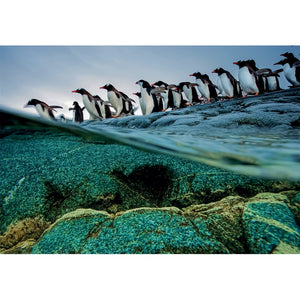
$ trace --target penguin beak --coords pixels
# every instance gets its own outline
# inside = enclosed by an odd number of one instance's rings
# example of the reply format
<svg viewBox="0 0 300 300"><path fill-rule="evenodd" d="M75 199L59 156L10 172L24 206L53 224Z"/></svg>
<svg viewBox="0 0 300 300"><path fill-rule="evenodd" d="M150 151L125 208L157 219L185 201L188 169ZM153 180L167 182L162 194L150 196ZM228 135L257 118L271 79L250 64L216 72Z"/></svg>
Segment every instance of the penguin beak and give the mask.
<svg viewBox="0 0 300 300"><path fill-rule="evenodd" d="M189 76L194 76L194 74L190 74Z"/></svg>
<svg viewBox="0 0 300 300"><path fill-rule="evenodd" d="M133 93L133 95L136 95L138 93Z"/></svg>
<svg viewBox="0 0 300 300"><path fill-rule="evenodd" d="M75 91L72 91L72 93L77 93L77 90L73 90Z"/></svg>
<svg viewBox="0 0 300 300"><path fill-rule="evenodd" d="M136 82L136 84L139 84L139 82Z"/></svg>
<svg viewBox="0 0 300 300"><path fill-rule="evenodd" d="M237 65L238 63L239 62L234 62L232 63Z"/></svg>
<svg viewBox="0 0 300 300"><path fill-rule="evenodd" d="M100 89L104 89L105 86L101 86L103 87L100 87Z"/></svg>
<svg viewBox="0 0 300 300"><path fill-rule="evenodd" d="M214 69L212 72L212 73L216 73Z"/></svg>
<svg viewBox="0 0 300 300"><path fill-rule="evenodd" d="M153 87L154 85L155 84L150 85Z"/></svg>
<svg viewBox="0 0 300 300"><path fill-rule="evenodd" d="M27 102L24 106L24 108L29 107L28 103Z"/></svg>

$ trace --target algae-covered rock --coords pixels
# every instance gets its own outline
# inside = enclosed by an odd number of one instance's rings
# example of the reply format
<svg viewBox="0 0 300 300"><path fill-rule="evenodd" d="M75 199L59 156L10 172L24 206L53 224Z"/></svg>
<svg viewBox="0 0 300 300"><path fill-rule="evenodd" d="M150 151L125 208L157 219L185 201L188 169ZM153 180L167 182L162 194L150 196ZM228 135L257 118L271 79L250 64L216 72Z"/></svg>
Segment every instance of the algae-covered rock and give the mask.
<svg viewBox="0 0 300 300"><path fill-rule="evenodd" d="M114 217L103 212L99 212L88 209L82 209L65 215L46 231L41 239L34 247L32 253L125 253L216 253L228 253L228 249L219 242L211 238L211 234L206 226L204 222L196 225L182 215L181 210L174 208L157 209L149 208L141 208L139 209L131 210Z"/></svg>
<svg viewBox="0 0 300 300"><path fill-rule="evenodd" d="M113 214L91 209L78 209L64 215L47 228L48 223L41 223L41 219L22 221L13 226L0 240L2 248L0 252L9 253L108 253L201 253L300 253L300 230L287 203L297 202L297 194L293 190L277 194L271 193L261 193L249 199L237 196L229 196L213 203L194 205L181 209L175 207L157 208L139 208ZM38 236L45 230L41 237ZM46 225L42 230L42 224Z"/></svg>
<svg viewBox="0 0 300 300"><path fill-rule="evenodd" d="M262 193L252 198L250 202L246 203L243 215L243 225L245 232L245 234L250 253L282 253L282 251L291 251L291 253L300 253L300 229L296 224L294 216L285 202L287 201L287 197L281 194Z"/></svg>
<svg viewBox="0 0 300 300"><path fill-rule="evenodd" d="M242 219L242 214L246 199L238 196L229 196L219 201L207 204L194 205L184 209L184 215L192 219L195 225L200 224L204 222L206 226L209 230L212 237L220 242L232 253L247 253L248 249L244 237L244 231L241 225Z"/></svg>
<svg viewBox="0 0 300 300"><path fill-rule="evenodd" d="M45 221L42 215L34 218L27 218L18 222L14 224L11 224L6 233L2 237L0 234L0 253L27 253L31 252L32 245L34 245L38 239L45 230L45 229L49 227L50 223Z"/></svg>

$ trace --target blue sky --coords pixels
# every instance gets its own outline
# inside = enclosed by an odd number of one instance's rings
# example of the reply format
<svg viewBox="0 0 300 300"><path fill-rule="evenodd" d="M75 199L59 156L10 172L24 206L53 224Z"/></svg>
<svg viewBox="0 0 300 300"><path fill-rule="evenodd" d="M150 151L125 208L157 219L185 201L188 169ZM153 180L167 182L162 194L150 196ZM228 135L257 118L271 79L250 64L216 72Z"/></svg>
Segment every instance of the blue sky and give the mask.
<svg viewBox="0 0 300 300"><path fill-rule="evenodd" d="M120 90L136 99L131 93L138 91L139 87L134 83L140 79L144 79L152 83L158 80L162 80L171 83L177 84L181 81L195 81L189 74L198 71L209 74L212 81L216 83L216 75L211 73L216 67L222 67L230 72L237 78L238 67L232 64L236 60L253 58L259 68L267 67L274 70L278 67L272 65L281 59L280 54L287 51L292 52L300 59L300 46L294 46L0 46L0 105L36 114L35 110L30 108L24 109L24 105L30 98L37 98L51 105L60 105L65 108L58 113L63 113L68 117L72 116L68 109L76 99L82 106L81 96L70 91L83 87L93 94L99 94L103 99L107 99L106 90L99 90L100 86L110 83ZM288 84L282 73L280 79L281 87L286 88Z"/></svg>

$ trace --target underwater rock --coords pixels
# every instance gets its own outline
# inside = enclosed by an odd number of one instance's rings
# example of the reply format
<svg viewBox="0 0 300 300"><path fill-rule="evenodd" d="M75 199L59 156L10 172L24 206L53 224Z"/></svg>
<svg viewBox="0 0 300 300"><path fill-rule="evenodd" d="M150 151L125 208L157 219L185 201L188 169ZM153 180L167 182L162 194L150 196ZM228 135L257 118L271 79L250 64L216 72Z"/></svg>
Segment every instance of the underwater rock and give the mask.
<svg viewBox="0 0 300 300"><path fill-rule="evenodd" d="M45 221L43 217L39 216L34 218L27 218L18 222L15 224L11 224L4 236L0 236L0 253L30 253L32 247L36 242L41 235L45 230L46 228L50 226L50 223Z"/></svg>
<svg viewBox="0 0 300 300"><path fill-rule="evenodd" d="M144 254L153 253L229 253L228 249L216 240L212 239L210 231L206 228L205 223L200 223L196 225L189 219L185 218L180 210L176 208L164 208L160 209L146 208L138 208L121 214L117 214L115 217L104 212L99 212L88 209L80 209L65 215L46 231L41 239L33 248L32 253L93 253L114 254L139 253Z"/></svg>
<svg viewBox="0 0 300 300"><path fill-rule="evenodd" d="M245 231L245 235L250 253L254 253L258 254L265 253L300 253L300 228L296 224L294 216L286 204L287 198L283 194L262 193L250 199L250 202L246 203L243 215L243 226Z"/></svg>
<svg viewBox="0 0 300 300"><path fill-rule="evenodd" d="M132 254L179 253L183 254L192 253L259 253L263 254L280 253L300 253L300 229L295 222L293 215L286 204L287 198L283 194L263 193L249 199L236 196L230 196L214 203L193 205L182 210L175 207L161 208L140 208L131 210L113 215L103 211L97 211L90 209L79 209L65 215L59 219L46 230L40 239L32 249L32 253L71 253Z"/></svg>

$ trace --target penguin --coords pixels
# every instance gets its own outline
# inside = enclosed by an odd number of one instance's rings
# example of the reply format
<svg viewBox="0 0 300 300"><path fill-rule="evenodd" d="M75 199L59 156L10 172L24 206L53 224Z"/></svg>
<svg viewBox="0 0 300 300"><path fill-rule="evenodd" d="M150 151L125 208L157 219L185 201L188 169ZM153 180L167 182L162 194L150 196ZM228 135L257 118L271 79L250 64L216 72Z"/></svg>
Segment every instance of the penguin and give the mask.
<svg viewBox="0 0 300 300"><path fill-rule="evenodd" d="M206 74L201 74L200 72L196 72L191 74L188 76L192 76L196 77L196 82L198 85L198 89L201 94L206 100L205 102L211 102L211 99L215 99L216 100L218 98L216 90L216 86L211 82L208 75Z"/></svg>
<svg viewBox="0 0 300 300"><path fill-rule="evenodd" d="M239 70L238 75L241 88L244 94L243 97L245 97L249 94L258 95L259 93L259 89L257 83L257 78L255 72L251 66L249 65L249 61L239 61L232 63L239 66Z"/></svg>
<svg viewBox="0 0 300 300"><path fill-rule="evenodd" d="M256 65L256 62L252 59L248 60L246 62L250 68L254 71L256 76L257 84L259 90L259 94L262 94L267 91L267 81L266 77L262 76L263 75L258 75L257 72L259 70Z"/></svg>
<svg viewBox="0 0 300 300"><path fill-rule="evenodd" d="M100 109L102 119L112 118L112 114L110 108L110 104L105 101L98 95L93 95L94 99L98 101Z"/></svg>
<svg viewBox="0 0 300 300"><path fill-rule="evenodd" d="M296 58L293 54L294 53L286 52L282 54L279 55L284 57L288 59L289 59L290 62L295 63L299 61L300 60Z"/></svg>
<svg viewBox="0 0 300 300"><path fill-rule="evenodd" d="M173 94L174 103L174 107L173 109L181 108L184 107L184 102L182 93L183 91L179 86L172 84L168 86L169 90L170 88Z"/></svg>
<svg viewBox="0 0 300 300"><path fill-rule="evenodd" d="M73 110L73 121L76 122L80 123L83 122L84 119L83 114L83 110L86 108L84 107L81 108L77 101L75 101L74 100L73 105L75 107L69 108L69 111Z"/></svg>
<svg viewBox="0 0 300 300"><path fill-rule="evenodd" d="M178 86L178 88L182 90L184 93L188 101L187 100L186 105L191 105L194 103L199 103L200 101L195 87L199 85L196 83L184 82L180 82Z"/></svg>
<svg viewBox="0 0 300 300"><path fill-rule="evenodd" d="M279 73L283 71L283 69L280 69L273 71L271 69L267 68L263 69L259 69L256 73L266 78L267 88L266 86L266 91L269 92L281 90L279 82L278 77L280 77Z"/></svg>
<svg viewBox="0 0 300 300"><path fill-rule="evenodd" d="M211 72L217 74L220 81L220 83L219 83L222 93L223 96L230 98L237 97L242 97L241 92L239 88L239 84L237 80L234 78L230 72L225 70L222 68L217 68Z"/></svg>
<svg viewBox="0 0 300 300"><path fill-rule="evenodd" d="M89 112L90 116L89 120L94 120L100 118L102 118L102 116L99 103L88 91L82 88L72 91L74 93L78 93L82 95L82 97L83 103L87 111Z"/></svg>
<svg viewBox="0 0 300 300"><path fill-rule="evenodd" d="M148 115L152 113L152 112L156 112L159 111L157 98L156 97L155 95L151 93L152 88L148 82L144 80L140 80L135 83L138 84L140 86L141 98L139 98L140 102L140 105L143 115Z"/></svg>
<svg viewBox="0 0 300 300"><path fill-rule="evenodd" d="M292 84L292 87L299 86L300 84L300 66L298 61L296 61L291 57L278 61L280 62L274 63L274 65L282 65L283 67L283 71L285 76L288 81L288 82Z"/></svg>
<svg viewBox="0 0 300 300"><path fill-rule="evenodd" d="M163 99L163 111L164 111L170 108L174 108L174 102L172 90L167 87L170 86L166 83L162 81L158 81L154 83L153 82L152 87L158 86L156 87L163 88L164 88L164 92L162 93Z"/></svg>
<svg viewBox="0 0 300 300"><path fill-rule="evenodd" d="M37 99L30 99L24 107L33 106L35 107L39 115L44 118L50 120L56 120L55 115L54 117L53 111L57 111L54 109L58 108L63 109L63 107L59 106L50 106L44 102L41 101Z"/></svg>
<svg viewBox="0 0 300 300"><path fill-rule="evenodd" d="M123 102L123 107L124 111L123 111L127 116L127 114L134 115L134 109L132 103L132 102L135 103L135 101L127 96L125 93L121 92L119 93L123 96L124 104Z"/></svg>
<svg viewBox="0 0 300 300"><path fill-rule="evenodd" d="M114 118L118 117L123 113L128 114L126 113L133 112L131 101L135 102L133 101L135 100L130 99L127 95L119 91L111 84L107 84L99 88L101 89L105 89L107 90L107 94L108 100L116 111L116 114L111 117L115 117ZM128 103L126 102L130 102L130 104Z"/></svg>

